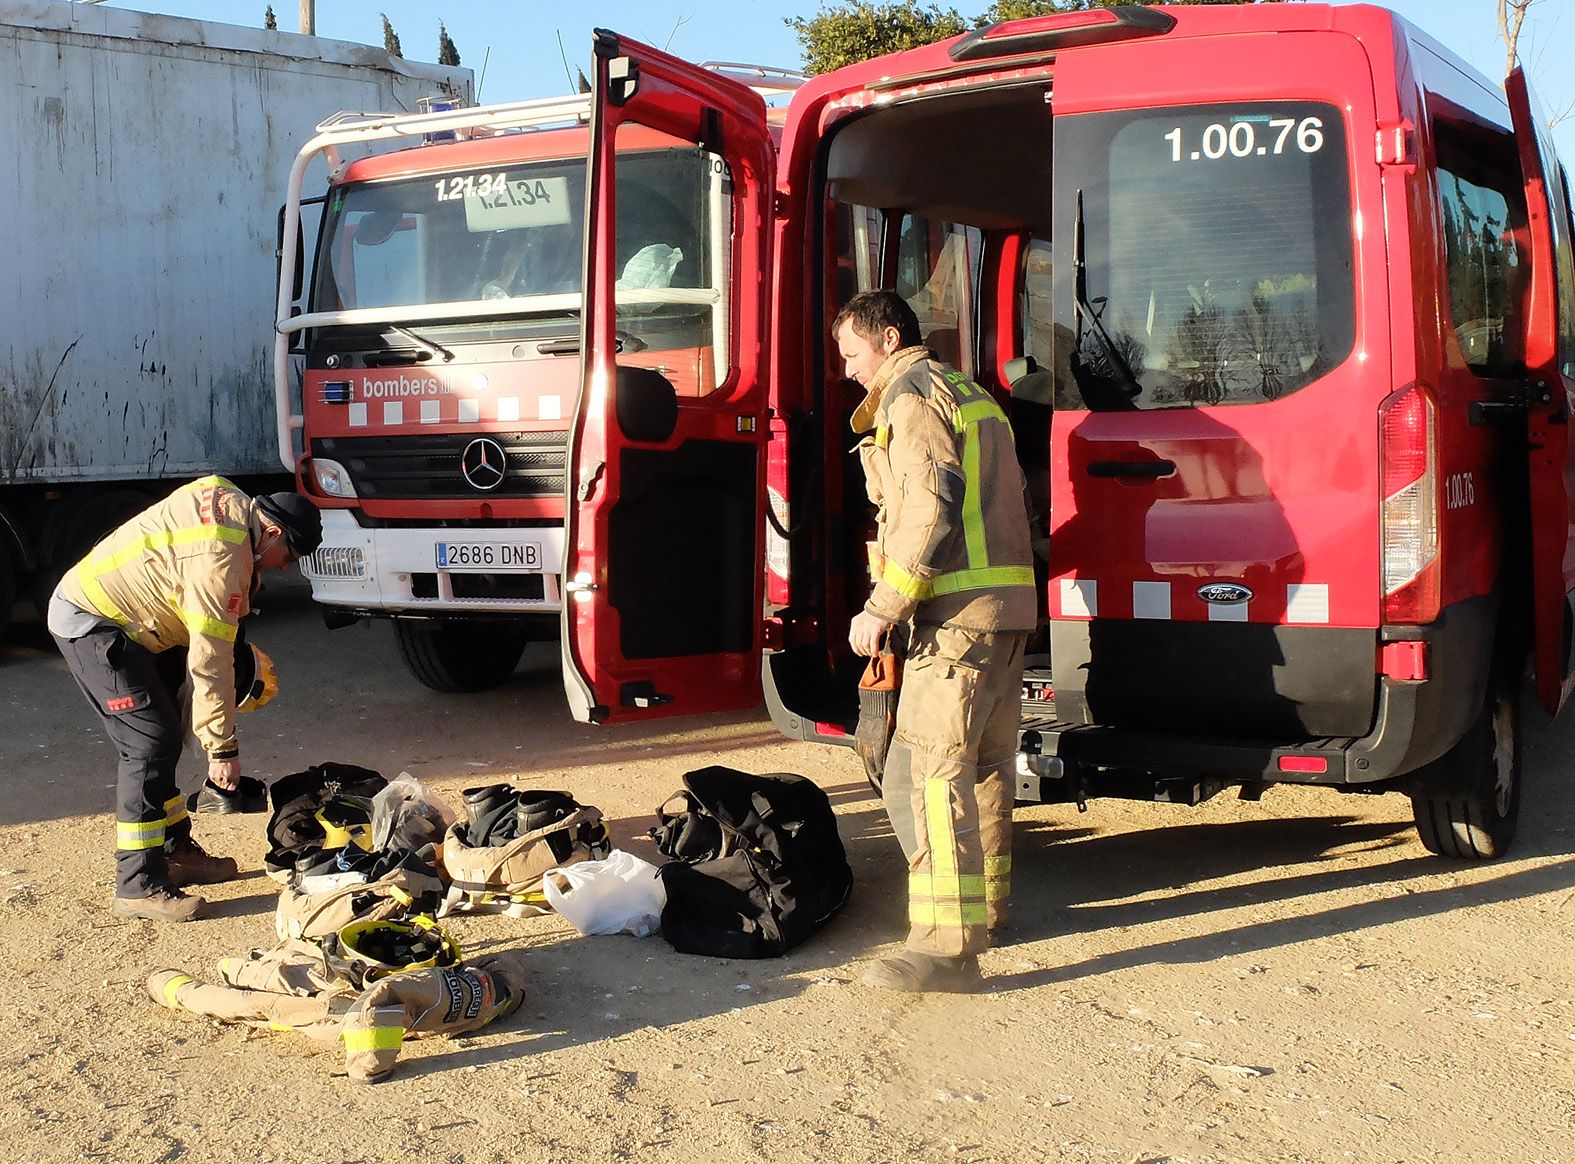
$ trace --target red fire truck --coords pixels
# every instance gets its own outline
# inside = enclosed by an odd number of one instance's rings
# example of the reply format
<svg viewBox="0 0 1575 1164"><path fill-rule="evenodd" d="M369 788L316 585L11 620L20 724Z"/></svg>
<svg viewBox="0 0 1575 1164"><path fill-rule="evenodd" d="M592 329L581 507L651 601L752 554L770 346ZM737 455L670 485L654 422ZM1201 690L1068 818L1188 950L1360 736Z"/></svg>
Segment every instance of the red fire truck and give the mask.
<svg viewBox="0 0 1575 1164"><path fill-rule="evenodd" d="M1546 711L1556 714L1571 688L1571 471L1567 420L1575 361L1575 285L1567 179L1518 73L1503 92L1410 24L1375 6L1292 5L1100 9L1014 21L819 77L794 94L778 157L748 91L614 34L597 34L582 378L570 433L565 684L577 715L602 722L750 707L764 694L778 727L790 735L844 743L857 707L845 628L867 594L863 549L869 522L846 420L860 393L843 379L826 325L852 291L893 285L916 305L931 343L1007 406L1036 501L1048 652L1029 673L1020 798L1071 801L1106 795L1195 802L1232 785L1249 797L1278 782L1408 794L1424 844L1437 853L1492 858L1511 842L1520 802L1519 693L1528 674ZM644 130L696 143L728 173L729 247L712 280L728 328L695 392L620 353L622 206L639 192L622 178L617 142ZM767 551L785 578L766 588Z"/></svg>
<svg viewBox="0 0 1575 1164"><path fill-rule="evenodd" d="M403 114L342 114L323 123L295 160L281 222L281 274L274 362L280 456L324 514L324 545L302 565L332 625L370 616L392 619L403 657L417 678L439 691L475 691L500 683L512 672L528 639L556 637L561 603L566 427L578 387L588 99L580 97ZM727 357L731 334L720 304L730 242L728 174L710 153L659 131L633 127L618 141L619 177L626 192L618 220L619 361L634 374L660 378L681 398L714 391L714 366ZM745 65L711 65L769 95L791 90L797 75ZM302 205L323 205L309 280L300 227ZM303 200L305 173L319 156L329 167L327 194Z"/></svg>

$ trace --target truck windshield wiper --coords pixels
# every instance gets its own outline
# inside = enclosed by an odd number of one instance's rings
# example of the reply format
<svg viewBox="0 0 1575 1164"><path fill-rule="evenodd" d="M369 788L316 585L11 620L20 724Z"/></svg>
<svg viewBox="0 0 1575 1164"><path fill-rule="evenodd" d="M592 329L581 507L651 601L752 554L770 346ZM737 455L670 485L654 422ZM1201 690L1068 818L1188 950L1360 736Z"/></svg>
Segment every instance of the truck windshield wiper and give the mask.
<svg viewBox="0 0 1575 1164"><path fill-rule="evenodd" d="M1131 400L1141 395L1142 389L1130 365L1104 327L1099 312L1094 309L1087 295L1084 231L1084 213L1083 192L1081 187L1077 193L1073 246L1074 252L1074 300L1076 312L1076 324L1074 336L1074 353L1081 352L1084 320L1088 322L1089 328L1101 350L1110 374L1120 389Z"/></svg>
<svg viewBox="0 0 1575 1164"><path fill-rule="evenodd" d="M395 324L385 324L388 329L416 343L432 354L441 356L446 363L455 359L453 352L423 337L411 330L401 325Z"/></svg>

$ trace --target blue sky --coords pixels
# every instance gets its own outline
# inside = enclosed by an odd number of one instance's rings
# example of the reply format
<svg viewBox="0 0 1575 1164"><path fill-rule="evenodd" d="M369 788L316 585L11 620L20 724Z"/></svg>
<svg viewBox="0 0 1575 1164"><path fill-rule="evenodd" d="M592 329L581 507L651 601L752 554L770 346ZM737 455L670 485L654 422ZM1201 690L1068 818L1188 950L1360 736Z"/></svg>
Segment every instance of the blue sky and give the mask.
<svg viewBox="0 0 1575 1164"><path fill-rule="evenodd" d="M530 0L499 3L493 0L317 0L317 32L323 36L381 44L380 12L387 13L410 60L435 60L439 16L443 20L466 65L476 71L485 101L515 100L567 92L574 67L588 67L592 27L606 27L695 61L722 60L798 68L799 45L785 18L813 15L819 0L567 0L553 5ZM1575 104L1575 13L1567 0L1538 0L1521 35L1521 58L1546 106L1557 112ZM1503 73L1504 49L1496 28L1494 0L1388 0L1388 5L1449 46L1490 77ZM252 26L261 25L267 0L110 0L108 5ZM1565 163L1575 167L1575 119L1572 115L1555 131ZM299 0L273 0L281 30L297 29ZM987 0L941 0L969 16L986 6Z"/></svg>

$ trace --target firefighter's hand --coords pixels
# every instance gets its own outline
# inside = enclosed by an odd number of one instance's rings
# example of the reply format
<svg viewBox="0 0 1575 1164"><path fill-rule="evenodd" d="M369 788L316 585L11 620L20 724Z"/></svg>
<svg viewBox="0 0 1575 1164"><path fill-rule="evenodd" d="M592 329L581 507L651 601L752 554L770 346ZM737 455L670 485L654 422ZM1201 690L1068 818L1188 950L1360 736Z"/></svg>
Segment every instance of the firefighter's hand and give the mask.
<svg viewBox="0 0 1575 1164"><path fill-rule="evenodd" d="M867 611L861 611L851 620L848 640L854 652L862 657L872 657L878 653L887 634L893 624Z"/></svg>
<svg viewBox="0 0 1575 1164"><path fill-rule="evenodd" d="M215 787L228 791L236 791L239 787L241 772L239 760L233 759L227 760L209 760L208 779Z"/></svg>

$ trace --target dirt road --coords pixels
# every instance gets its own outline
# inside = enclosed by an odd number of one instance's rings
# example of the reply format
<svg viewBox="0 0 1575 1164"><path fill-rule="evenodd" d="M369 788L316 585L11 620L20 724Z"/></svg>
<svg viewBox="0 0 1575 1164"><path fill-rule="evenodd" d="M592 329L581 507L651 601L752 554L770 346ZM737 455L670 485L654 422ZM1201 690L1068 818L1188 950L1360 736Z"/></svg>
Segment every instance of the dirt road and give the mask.
<svg viewBox="0 0 1575 1164"><path fill-rule="evenodd" d="M328 758L419 775L456 801L460 788L504 778L568 790L607 812L619 845L648 857L653 809L687 769L707 763L811 775L833 796L857 882L848 908L819 938L781 961L729 962L678 955L659 938L580 938L560 919L457 918L453 928L469 950L525 946L532 971L524 1010L474 1037L409 1045L394 1079L370 1089L348 1082L337 1052L291 1034L254 1035L157 1009L142 992L147 971L170 965L209 975L220 958L271 943L272 884L260 875L263 817L197 817L199 840L239 859L247 877L210 891L215 917L164 928L112 917L112 756L62 664L34 630L0 652L0 906L9 983L0 994L0 1141L14 1160L211 1161L975 1161L1575 1161L1575 715L1550 729L1533 711L1522 833L1511 858L1485 867L1439 861L1416 842L1405 800L1274 788L1257 804L1224 797L1197 809L1095 801L1086 816L1064 807L1019 810L1013 926L984 961L990 989L983 996L900 999L858 985L858 963L902 935L902 859L850 753L781 741L761 715L636 729L595 729L567 719L552 648L533 646L509 687L483 696L434 697L406 676L386 627L323 633L299 584L271 602L254 636L278 659L285 687L276 703L241 724L248 772L270 779ZM188 757L182 784L201 780Z"/></svg>

